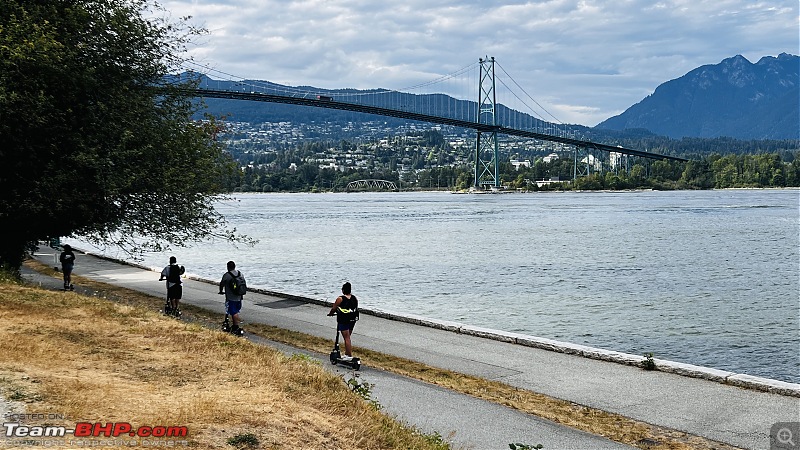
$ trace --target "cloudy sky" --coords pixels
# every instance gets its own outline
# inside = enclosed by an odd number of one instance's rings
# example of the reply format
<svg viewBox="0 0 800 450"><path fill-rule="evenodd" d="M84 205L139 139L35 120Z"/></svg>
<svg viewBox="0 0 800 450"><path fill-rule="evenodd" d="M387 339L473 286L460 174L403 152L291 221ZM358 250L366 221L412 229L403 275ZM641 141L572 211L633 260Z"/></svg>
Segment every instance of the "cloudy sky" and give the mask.
<svg viewBox="0 0 800 450"><path fill-rule="evenodd" d="M755 63L762 57L799 53L800 25L798 0L535 0L531 1L459 0L167 0L161 3L173 17L193 16L189 22L210 31L189 50L196 61L242 78L266 80L293 86L307 85L324 88L377 88L402 89L439 78L478 61L483 56L495 57L504 70L534 99L562 122L592 126L621 112L653 92L659 84L680 77L694 68L740 54Z"/></svg>

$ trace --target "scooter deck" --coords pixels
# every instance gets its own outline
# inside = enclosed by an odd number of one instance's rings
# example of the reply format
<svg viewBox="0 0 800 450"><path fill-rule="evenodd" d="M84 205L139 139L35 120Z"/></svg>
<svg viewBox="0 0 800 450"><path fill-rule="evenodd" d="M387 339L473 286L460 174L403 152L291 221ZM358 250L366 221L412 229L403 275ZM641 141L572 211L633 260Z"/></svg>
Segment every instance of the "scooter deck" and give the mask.
<svg viewBox="0 0 800 450"><path fill-rule="evenodd" d="M167 316L172 317L178 318L181 317L182 313L180 309L173 309L169 304L165 304L163 310L162 308L161 313Z"/></svg>
<svg viewBox="0 0 800 450"><path fill-rule="evenodd" d="M359 370L361 365L360 360L359 358L355 358L353 359L348 361L340 359L333 361L333 365L340 365L349 367L355 370Z"/></svg>
<svg viewBox="0 0 800 450"><path fill-rule="evenodd" d="M342 359L339 351L336 349L330 353L330 360L333 365L338 365L347 366L355 370L359 370L361 363L360 358L357 357L350 360L346 360Z"/></svg>

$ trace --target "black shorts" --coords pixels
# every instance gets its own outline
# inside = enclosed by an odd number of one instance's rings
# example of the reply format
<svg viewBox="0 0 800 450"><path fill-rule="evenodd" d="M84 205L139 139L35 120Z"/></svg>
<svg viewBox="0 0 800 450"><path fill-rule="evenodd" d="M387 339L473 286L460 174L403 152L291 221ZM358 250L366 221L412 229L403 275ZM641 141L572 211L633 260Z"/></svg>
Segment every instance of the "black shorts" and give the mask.
<svg viewBox="0 0 800 450"><path fill-rule="evenodd" d="M351 321L349 322L337 323L337 331L341 331L348 330L352 333L353 330L356 322L355 321Z"/></svg>
<svg viewBox="0 0 800 450"><path fill-rule="evenodd" d="M167 291L167 295L168 299L176 300L180 300L182 297L182 285L180 284L176 284L175 286L169 287Z"/></svg>

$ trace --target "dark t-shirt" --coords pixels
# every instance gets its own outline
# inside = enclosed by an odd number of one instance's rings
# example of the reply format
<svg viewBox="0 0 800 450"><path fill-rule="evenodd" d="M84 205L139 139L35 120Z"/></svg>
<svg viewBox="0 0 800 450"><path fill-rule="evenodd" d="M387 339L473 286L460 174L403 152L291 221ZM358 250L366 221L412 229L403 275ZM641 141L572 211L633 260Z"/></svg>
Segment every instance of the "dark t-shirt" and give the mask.
<svg viewBox="0 0 800 450"><path fill-rule="evenodd" d="M346 323L353 322L358 320L358 314L357 310L358 306L358 301L355 295L351 295L349 299L344 295L341 296L342 300L338 308L337 313L337 323ZM342 312L345 311L350 311L348 312Z"/></svg>
<svg viewBox="0 0 800 450"><path fill-rule="evenodd" d="M74 265L75 260L75 256L73 252L71 251L63 251L60 255L59 259L60 259L62 266L68 266L70 267Z"/></svg>
<svg viewBox="0 0 800 450"><path fill-rule="evenodd" d="M179 265L175 264L171 264L168 271L167 280L171 283L180 284L182 283L181 278L181 269Z"/></svg>

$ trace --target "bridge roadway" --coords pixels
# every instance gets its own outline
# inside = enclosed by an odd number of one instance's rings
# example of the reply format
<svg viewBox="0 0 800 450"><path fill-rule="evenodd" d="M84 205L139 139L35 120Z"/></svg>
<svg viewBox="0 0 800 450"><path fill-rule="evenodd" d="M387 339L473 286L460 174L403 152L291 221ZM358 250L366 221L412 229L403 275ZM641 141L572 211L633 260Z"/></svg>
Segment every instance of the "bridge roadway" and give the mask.
<svg viewBox="0 0 800 450"><path fill-rule="evenodd" d="M502 134L530 138L617 153L654 159L662 159L680 161L687 161L687 159L604 144L511 128L500 125L491 125L468 121L374 106L370 106L338 101L330 99L305 98L254 92L243 92L207 89L181 89L194 97L204 97L245 100L308 106L351 111L439 124L450 125L474 130L484 133L496 132Z"/></svg>
<svg viewBox="0 0 800 450"><path fill-rule="evenodd" d="M355 329L354 344L356 357L360 347L421 362L433 366L502 382L512 386L629 417L639 421L674 429L746 449L770 449L770 433L777 433L776 424L792 422L788 427L800 439L800 385L665 361L656 360L661 371L647 371L618 361L638 357L529 336L524 336L370 309L369 300L361 298L365 312ZM413 380L371 369L367 359L362 364L362 379L374 385L373 396L387 412L427 433L437 432L454 444L454 448L497 449L508 448L508 443L543 444L545 449L574 449L629 448L617 443L504 407ZM332 339L333 324L326 314L330 306L319 300L286 297L274 292L253 290L246 295L242 313L244 324L257 322ZM165 285L157 280L161 268L137 267L78 252L74 274L164 298ZM222 313L222 302L217 294L216 280L203 280L189 275L184 284L184 302ZM58 289L61 280L27 271L24 277L47 288ZM45 264L54 265L55 251L44 247L34 256ZM280 344L268 343L291 353L305 352ZM540 348L519 343L543 343ZM328 355L312 355L324 361ZM161 309L160 300L152 309ZM225 270L221 262L220 277ZM766 392L752 387L776 391Z"/></svg>

